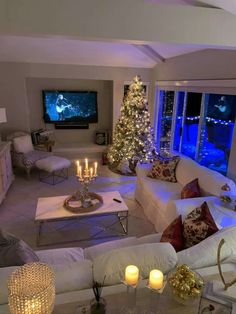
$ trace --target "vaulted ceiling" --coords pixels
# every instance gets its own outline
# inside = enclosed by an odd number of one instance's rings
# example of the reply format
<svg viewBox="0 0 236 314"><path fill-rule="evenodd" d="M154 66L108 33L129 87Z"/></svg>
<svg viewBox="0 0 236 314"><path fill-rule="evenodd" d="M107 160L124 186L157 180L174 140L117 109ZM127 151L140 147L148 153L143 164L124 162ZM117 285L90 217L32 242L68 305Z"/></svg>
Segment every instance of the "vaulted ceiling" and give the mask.
<svg viewBox="0 0 236 314"><path fill-rule="evenodd" d="M176 56L204 49L236 49L236 40L230 30L236 23L236 0L206 0L202 1L188 0L119 0L119 5L114 1L112 6L110 0L100 0L100 7L96 7L95 1L89 0L77 0L81 5L78 14L78 22L74 16L75 2L71 1L73 5L65 10L61 7L56 7L53 15L53 7L46 4L53 1L56 6L56 0L44 1L39 2L34 0L12 1L0 0L0 9L3 22L0 18L0 61L7 62L49 63L64 64L93 65L128 67L139 67L152 68L157 64ZM43 12L41 19L42 26L37 24L37 13ZM62 20L66 27L60 31L60 24ZM87 18L83 16L83 9L85 14L92 13ZM35 9L30 7L35 1ZM105 10L100 10L103 3ZM72 25L67 26L65 22ZM224 26L226 32L224 37ZM104 12L104 19L101 18ZM122 1L124 5L122 11ZM89 2L91 7L89 12ZM79 24L83 18L83 23ZM116 28L116 23L120 23Z"/></svg>

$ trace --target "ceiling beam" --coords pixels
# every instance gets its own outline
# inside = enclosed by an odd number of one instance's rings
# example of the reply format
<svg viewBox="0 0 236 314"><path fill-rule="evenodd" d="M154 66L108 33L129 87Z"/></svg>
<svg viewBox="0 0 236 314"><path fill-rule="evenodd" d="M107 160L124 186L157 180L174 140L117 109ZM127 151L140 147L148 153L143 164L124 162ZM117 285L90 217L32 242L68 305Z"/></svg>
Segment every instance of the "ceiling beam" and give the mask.
<svg viewBox="0 0 236 314"><path fill-rule="evenodd" d="M139 50L151 59L155 61L157 64L159 61L164 62L165 62L165 58L158 53L152 48L148 45L133 45L135 48Z"/></svg>
<svg viewBox="0 0 236 314"><path fill-rule="evenodd" d="M236 24L236 17L229 13L219 9L198 7L194 6L166 5L162 5L141 0L101 0L97 1L91 0L20 0L0 0L0 34L10 35L45 36L49 37L58 36L69 38L76 38L88 40L123 42L134 44L147 44L153 42L206 45L229 47L236 47L236 38L235 34Z"/></svg>
<svg viewBox="0 0 236 314"><path fill-rule="evenodd" d="M198 2L206 4L211 6L215 5L213 6L220 8L233 14L236 14L236 4L235 0L203 0L198 0Z"/></svg>

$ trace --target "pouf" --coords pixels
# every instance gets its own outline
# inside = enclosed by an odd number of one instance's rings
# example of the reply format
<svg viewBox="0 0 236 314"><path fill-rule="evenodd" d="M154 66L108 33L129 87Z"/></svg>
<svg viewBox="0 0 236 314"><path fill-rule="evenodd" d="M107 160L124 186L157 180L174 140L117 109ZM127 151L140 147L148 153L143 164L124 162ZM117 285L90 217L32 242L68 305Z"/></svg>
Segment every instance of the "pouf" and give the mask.
<svg viewBox="0 0 236 314"><path fill-rule="evenodd" d="M68 178L68 169L71 165L71 161L65 158L60 157L56 156L50 156L39 160L35 162L36 167L40 170L39 175L40 182L41 181L50 184L54 185L63 181ZM45 174L46 171L46 176Z"/></svg>

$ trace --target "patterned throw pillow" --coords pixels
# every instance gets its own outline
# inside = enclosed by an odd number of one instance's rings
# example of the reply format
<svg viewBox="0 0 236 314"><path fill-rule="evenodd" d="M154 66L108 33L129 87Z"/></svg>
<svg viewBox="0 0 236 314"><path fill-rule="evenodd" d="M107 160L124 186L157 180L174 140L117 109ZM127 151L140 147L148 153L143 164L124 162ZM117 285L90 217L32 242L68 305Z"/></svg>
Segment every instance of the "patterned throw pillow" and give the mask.
<svg viewBox="0 0 236 314"><path fill-rule="evenodd" d="M201 206L196 208L189 214L188 214L183 223L183 235L185 243L185 248L188 248L199 243L211 235L218 231L218 229L211 214L207 204L205 201Z"/></svg>
<svg viewBox="0 0 236 314"><path fill-rule="evenodd" d="M154 163L151 170L148 174L148 177L162 180L172 182L177 182L175 174L176 167L180 159L180 157L178 156L174 156L170 158L164 158L158 157L158 158Z"/></svg>
<svg viewBox="0 0 236 314"><path fill-rule="evenodd" d="M176 252L178 252L184 249L184 244L183 231L182 220L181 215L173 221L171 223L163 232L161 237L160 242L169 242L174 248Z"/></svg>
<svg viewBox="0 0 236 314"><path fill-rule="evenodd" d="M181 199L190 198L200 197L201 195L200 187L199 186L198 182L198 178L196 178L184 186L181 192Z"/></svg>

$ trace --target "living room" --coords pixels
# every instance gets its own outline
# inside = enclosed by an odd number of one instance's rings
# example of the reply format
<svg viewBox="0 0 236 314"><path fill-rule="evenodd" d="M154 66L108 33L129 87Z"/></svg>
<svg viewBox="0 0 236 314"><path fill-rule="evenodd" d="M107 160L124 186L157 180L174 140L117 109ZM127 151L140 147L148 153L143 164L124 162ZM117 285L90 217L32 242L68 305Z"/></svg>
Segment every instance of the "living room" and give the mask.
<svg viewBox="0 0 236 314"><path fill-rule="evenodd" d="M136 245L146 245L160 240L159 232L163 231L176 216L173 212L173 208L165 208L153 199L150 191L154 193L162 192L163 185L149 184L155 179L146 178L146 169L139 168L137 176L128 176L113 172L106 165L102 165L102 153L108 147L95 144L95 131L100 130L108 130L114 134L124 96L124 86L131 83L136 75L140 76L147 89L148 108L155 135L158 133L159 91L163 90L208 93L226 95L235 95L236 82L235 67L236 45L234 31L236 24L235 12L233 7L222 8L220 3L211 8L211 1L171 1L167 4L163 1L124 1L112 2L104 0L99 5L92 0L67 3L63 2L48 1L42 4L35 1L13 2L1 1L0 76L1 107L6 109L6 122L0 124L0 131L3 142L11 133L22 131L28 133L38 129L46 129L52 132L55 143L52 149L54 155L70 160L69 179L51 186L38 180L39 169L32 169L29 180L21 169L14 168L14 178L0 207L0 227L22 239L35 250L44 252L48 248L57 249L76 247L89 259L89 249L86 254L82 250L104 242L107 246L94 248L102 253L119 247L118 241L129 247ZM128 209L128 232L125 224L110 217L96 218L81 223L58 221L43 224L40 237L40 246L37 242L38 226L35 222L35 213L39 198L56 197L73 194L81 186L76 177L78 170L75 162L79 159L82 166L86 165L84 158L89 158L90 165L98 161L98 177L88 186L94 193L119 192L114 198L120 200ZM98 122L89 124L89 129L58 129L43 119L43 90L80 91L97 91ZM208 172L203 172L183 159L179 165L183 168L182 173L187 171L199 174L200 187L204 186L204 198L212 210L218 192L218 188L226 183L234 190L233 180L236 180L235 156L236 152L235 129L228 161L227 175L222 178L212 176L212 182ZM91 289L91 281L75 289L77 296L70 294L62 286L56 293L61 295L57 303L74 302L81 291ZM235 213L231 210L228 216L220 210L212 217L224 227L234 226ZM217 273L216 261L200 262L194 269L203 268L207 275ZM201 205L196 201L180 203L176 201L175 205L178 210L187 211ZM176 258L193 268L193 261L171 252L173 265ZM177 181L184 185L195 178L189 175L184 178L178 170ZM113 237L113 233L109 229L113 223L115 231L124 232L126 236ZM222 266L228 271L235 271L234 261ZM232 245L235 236L230 237L226 232L227 249ZM218 242L210 243L205 244L213 247L212 254L217 250ZM159 213L153 217L154 208L160 208ZM174 193L180 194L179 186L175 186ZM212 190L203 185L205 181L211 185ZM214 270L207 272L207 267L213 265ZM225 258L235 254L234 249L231 254L225 253ZM154 265L166 273L170 271L158 266ZM99 233L96 239L90 239L92 235ZM111 293L108 286L105 295ZM52 24L53 15L58 15ZM135 252L136 259L132 264L139 260ZM114 202L118 208L121 204ZM191 249L193 255L198 253ZM125 267L122 263L118 267Z"/></svg>

